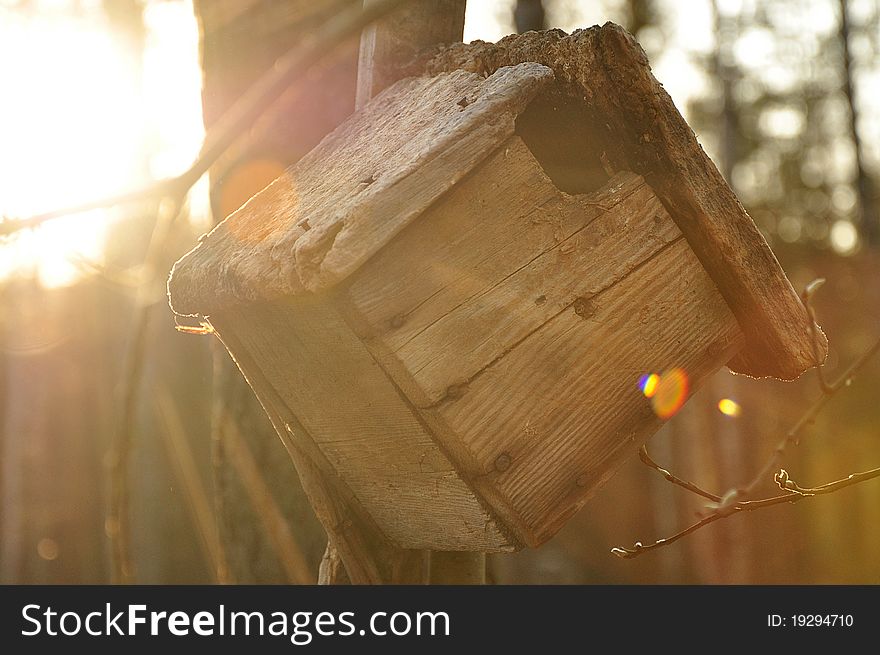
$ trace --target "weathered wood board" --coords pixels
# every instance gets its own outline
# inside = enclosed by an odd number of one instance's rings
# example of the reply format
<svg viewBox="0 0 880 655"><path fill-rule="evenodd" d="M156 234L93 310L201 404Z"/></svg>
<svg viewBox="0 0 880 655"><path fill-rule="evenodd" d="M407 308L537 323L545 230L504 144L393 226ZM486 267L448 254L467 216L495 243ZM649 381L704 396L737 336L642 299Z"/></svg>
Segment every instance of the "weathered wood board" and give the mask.
<svg viewBox="0 0 880 655"><path fill-rule="evenodd" d="M526 543L534 545L548 539L627 455L639 447L660 425L638 388L639 376L674 366L685 368L695 386L742 346L742 335L733 315L654 192L639 176L621 172L594 195L572 197L557 190L519 138L513 136L495 155L362 268L340 296L355 330L420 410L437 437L464 465L464 475Z"/></svg>
<svg viewBox="0 0 880 655"><path fill-rule="evenodd" d="M427 411L450 428L446 435L456 435L468 449L485 477L480 486L492 490L516 512L528 532L518 535L531 546L545 541L574 513L626 457L636 451L661 424L637 386L641 375L677 366L686 371L694 388L742 346L741 333L733 315L683 239L665 248L621 281L594 295L585 311L573 306L558 315L472 379L459 395Z"/></svg>
<svg viewBox="0 0 880 655"><path fill-rule="evenodd" d="M248 305L215 315L211 320L222 337L234 333L236 342L258 366L261 373L303 427L328 463L391 542L403 548L504 551L515 547L456 472L452 464L429 435L418 416L369 353L327 302L308 297Z"/></svg>
<svg viewBox="0 0 880 655"><path fill-rule="evenodd" d="M243 301L248 302L328 289L354 271L513 134L516 116L541 88L553 81L550 69L536 64L525 64L497 71L488 77L466 71L402 80L376 97L360 112L339 127L284 174L219 225L176 265L168 284L174 310L180 314L208 314Z"/></svg>
<svg viewBox="0 0 880 655"><path fill-rule="evenodd" d="M353 306L370 327L360 334L372 344L380 341L413 377L421 391L420 406L439 402L452 387L458 387L577 299L587 303L589 297L619 279L663 246L681 235L650 188L635 174L621 173L598 193L586 197L561 194L547 177L519 137L513 137L480 168L480 176L469 178L454 192L427 212L424 219L365 266L347 290Z"/></svg>

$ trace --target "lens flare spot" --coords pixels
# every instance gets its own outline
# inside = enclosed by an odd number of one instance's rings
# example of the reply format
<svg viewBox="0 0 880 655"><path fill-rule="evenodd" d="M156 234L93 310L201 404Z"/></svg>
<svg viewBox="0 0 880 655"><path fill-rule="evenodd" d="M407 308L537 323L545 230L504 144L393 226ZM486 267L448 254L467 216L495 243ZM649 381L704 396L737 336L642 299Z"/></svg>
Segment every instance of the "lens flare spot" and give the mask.
<svg viewBox="0 0 880 655"><path fill-rule="evenodd" d="M718 402L718 409L723 414L730 417L735 417L739 416L742 410L740 405L735 401L725 397Z"/></svg>
<svg viewBox="0 0 880 655"><path fill-rule="evenodd" d="M57 559L60 550L57 542L50 538L42 538L37 545L37 551L39 556L46 561L51 561Z"/></svg>
<svg viewBox="0 0 880 655"><path fill-rule="evenodd" d="M661 374L650 397L653 411L659 418L668 419L677 413L686 401L689 390L689 381L686 372L680 368L673 368Z"/></svg>
<svg viewBox="0 0 880 655"><path fill-rule="evenodd" d="M655 373L650 373L642 376L639 380L639 387L646 398L652 398L655 394L657 390L657 386L660 380L660 376Z"/></svg>

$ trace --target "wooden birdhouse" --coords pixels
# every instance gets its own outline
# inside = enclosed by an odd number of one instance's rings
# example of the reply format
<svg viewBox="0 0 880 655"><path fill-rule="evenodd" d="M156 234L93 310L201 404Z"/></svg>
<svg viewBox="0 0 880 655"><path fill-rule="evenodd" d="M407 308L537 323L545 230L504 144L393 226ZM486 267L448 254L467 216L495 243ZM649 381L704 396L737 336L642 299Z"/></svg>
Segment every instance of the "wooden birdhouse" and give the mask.
<svg viewBox="0 0 880 655"><path fill-rule="evenodd" d="M175 313L205 317L237 362L299 465L336 485L334 494L394 545L414 549L504 551L545 543L671 414L685 395L660 408L645 397L638 381L646 374L674 371L684 395L724 365L747 375L793 379L826 354L823 334L815 345L808 316L770 249L648 67L643 51L624 30L611 24L573 33L530 33L494 43L459 44L414 64L413 73L374 98L283 175L210 232L175 266L168 286Z"/></svg>

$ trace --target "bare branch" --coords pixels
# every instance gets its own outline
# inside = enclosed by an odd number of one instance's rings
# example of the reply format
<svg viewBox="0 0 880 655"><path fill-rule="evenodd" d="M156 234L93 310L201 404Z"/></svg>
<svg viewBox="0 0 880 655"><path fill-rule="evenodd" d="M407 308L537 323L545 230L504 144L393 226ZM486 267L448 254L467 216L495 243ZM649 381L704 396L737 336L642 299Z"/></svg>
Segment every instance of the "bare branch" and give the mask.
<svg viewBox="0 0 880 655"><path fill-rule="evenodd" d="M645 553L671 544L705 526L714 521L722 518L722 514L713 514L705 518L668 538L660 539L648 545L644 545L638 540L631 548L619 547L615 547L611 549L611 553L623 559L631 559Z"/></svg>
<svg viewBox="0 0 880 655"><path fill-rule="evenodd" d="M812 298L815 292L825 284L826 280L823 278L817 278L808 284L803 291L801 298L808 315L809 325L812 337L812 346L814 359L817 363L815 368L817 375L821 391L826 394L830 392L831 388L826 381L824 374L824 362L820 362L820 356L819 339L815 314L812 304Z"/></svg>
<svg viewBox="0 0 880 655"><path fill-rule="evenodd" d="M880 477L880 467L863 472L852 474L846 478L811 488L803 488L790 479L787 472L781 469L775 476L777 483L786 493L765 499L735 502L723 511L715 512L704 517L697 522L670 537L658 540L648 545L637 542L630 548L616 547L611 550L613 554L624 559L631 559L647 552L667 546L713 522L740 513L758 510L785 503L794 503L817 495L833 493L847 487Z"/></svg>
<svg viewBox="0 0 880 655"><path fill-rule="evenodd" d="M774 477L774 480L782 490L805 496L812 496L832 493L840 490L880 476L880 467L866 471L851 474L845 478L821 485L817 487L811 487L805 488L798 485L794 480L790 479L788 472L781 468Z"/></svg>
<svg viewBox="0 0 880 655"><path fill-rule="evenodd" d="M746 497L777 468L786 449L789 444L798 444L803 430L814 423L816 418L829 401L843 388L849 386L868 361L880 351L880 339L878 339L832 384L828 386L828 390L809 408L786 434L764 466L747 485L737 488L732 496L732 500L738 500Z"/></svg>
<svg viewBox="0 0 880 655"><path fill-rule="evenodd" d="M5 237L22 230L35 228L44 223L53 219L76 214L82 214L96 209L107 208L119 205L179 195L177 188L179 178L174 178L167 180L161 180L146 187L111 196L45 212L22 219L5 217L0 223L0 238Z"/></svg>
<svg viewBox="0 0 880 655"><path fill-rule="evenodd" d="M621 558L629 559L649 551L669 545L713 522L746 511L752 511L784 503L793 503L812 496L830 493L880 476L880 468L850 475L846 478L811 488L803 488L793 481L784 469L778 469L773 479L785 494L755 501L745 499L778 465L788 445L799 443L800 436L805 427L813 424L817 416L832 397L845 387L849 386L866 363L880 351L880 337L873 345L860 355L832 385L827 383L821 370L823 365L818 363L820 385L823 395L813 403L782 439L765 465L747 485L728 490L723 497L717 497L689 482L682 480L660 466L650 458L645 447L640 450L640 457L644 463L656 470L668 480L712 501L707 507L709 511L697 522L668 538L658 540L647 546L638 541L631 548L615 547L611 552ZM802 295L813 335L814 353L818 362L818 337L814 312L811 303L813 294L826 282L820 278L808 284Z"/></svg>
<svg viewBox="0 0 880 655"><path fill-rule="evenodd" d="M823 364L817 364L820 387L823 393L807 410L787 433L774 450L770 458L749 483L728 492L725 496L732 503L747 498L761 482L767 479L773 471L778 468L786 448L791 444L798 445L804 428L813 424L816 418L828 403L841 389L850 385L858 373L865 365L880 349L880 337L876 342L851 364L841 376L832 384L827 383L822 372ZM802 295L813 337L814 355L818 358L817 340L815 315L811 304L812 296L826 282L822 277L813 281L806 286Z"/></svg>
<svg viewBox="0 0 880 655"><path fill-rule="evenodd" d="M715 502L721 502L722 497L707 491L692 483L677 477L666 469L658 465L650 456L647 451L646 446L642 446L639 451L639 456L642 462L662 475L665 479L671 483L682 487L696 494Z"/></svg>

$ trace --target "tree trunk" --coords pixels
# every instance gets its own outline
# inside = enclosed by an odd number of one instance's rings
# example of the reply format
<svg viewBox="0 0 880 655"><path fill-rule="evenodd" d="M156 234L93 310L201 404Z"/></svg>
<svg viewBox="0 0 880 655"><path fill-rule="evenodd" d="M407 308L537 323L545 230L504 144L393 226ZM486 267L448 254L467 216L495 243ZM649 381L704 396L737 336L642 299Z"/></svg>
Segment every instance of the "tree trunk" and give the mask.
<svg viewBox="0 0 880 655"><path fill-rule="evenodd" d="M326 538L301 487L297 474L266 414L225 350L217 343L215 354L213 433L216 500L221 539L229 556L229 580L242 583L314 583ZM238 141L211 170L211 203L215 220L219 222L308 151L353 110L357 44L353 42L339 48L319 74L288 92L265 113L252 130ZM195 1L195 10L201 26L201 54L204 77L203 102L205 124L208 129L273 63L333 10L333 0L276 3L269 0L245 3L233 0Z"/></svg>
<svg viewBox="0 0 880 655"><path fill-rule="evenodd" d="M862 237L869 246L875 247L880 245L880 221L872 181L866 170L864 147L858 131L858 112L853 81L853 62L849 44L851 29L849 21L847 0L839 0L840 20L839 37L842 49L842 65L843 89L849 111L849 135L855 152L856 168L856 189L858 197L858 217L857 226Z"/></svg>

